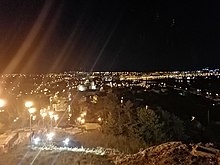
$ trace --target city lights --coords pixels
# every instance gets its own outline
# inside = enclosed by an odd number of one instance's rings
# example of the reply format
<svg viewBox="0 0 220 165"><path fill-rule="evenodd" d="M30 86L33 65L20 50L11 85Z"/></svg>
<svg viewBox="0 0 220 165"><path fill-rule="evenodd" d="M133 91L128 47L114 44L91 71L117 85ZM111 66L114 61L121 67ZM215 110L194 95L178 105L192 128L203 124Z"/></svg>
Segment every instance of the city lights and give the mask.
<svg viewBox="0 0 220 165"><path fill-rule="evenodd" d="M114 1L34 0L0 0L0 57L1 61L0 90L0 165L27 164L33 165L92 164L138 165L145 164L151 165L174 164L185 165L198 164L220 164L220 0L211 1L167 1L163 0L153 1L136 1L118 0Z"/></svg>

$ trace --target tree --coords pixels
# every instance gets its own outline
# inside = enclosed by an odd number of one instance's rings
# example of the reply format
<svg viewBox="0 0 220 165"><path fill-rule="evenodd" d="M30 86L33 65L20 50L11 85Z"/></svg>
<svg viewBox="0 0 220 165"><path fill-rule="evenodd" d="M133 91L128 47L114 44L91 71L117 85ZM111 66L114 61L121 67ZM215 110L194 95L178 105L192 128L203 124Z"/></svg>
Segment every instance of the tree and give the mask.
<svg viewBox="0 0 220 165"><path fill-rule="evenodd" d="M132 116L133 112L132 113L133 109L132 110L133 104L129 101L128 101L124 104L120 104L122 103L116 104L112 110L108 112L106 120L103 124L103 131L107 133L111 133L117 135L123 135L130 136L130 128L134 121L134 116Z"/></svg>
<svg viewBox="0 0 220 165"><path fill-rule="evenodd" d="M163 129L166 135L166 140L183 140L185 137L184 130L185 130L184 126L184 122L180 119L174 114L168 112L161 109L159 109L156 111L159 116L160 116L160 120L163 124Z"/></svg>
<svg viewBox="0 0 220 165"><path fill-rule="evenodd" d="M132 130L136 132L133 132L134 135L145 141L145 143L149 145L154 144L160 143L164 141L165 139L165 134L163 131L163 124L159 121L159 117L153 110L144 108L138 108L137 111L137 123L133 126L135 126Z"/></svg>
<svg viewBox="0 0 220 165"><path fill-rule="evenodd" d="M104 122L102 126L102 129L104 133L106 133L116 135L121 135L129 137L133 137L138 138L148 144L155 144L161 142L165 140L165 134L163 131L163 124L164 123L160 122L159 117L153 110L144 108L134 108L134 106L132 102L128 100L127 102L123 103L121 103L116 95L108 95L107 97L103 99L103 103L102 105L105 113L107 114Z"/></svg>
<svg viewBox="0 0 220 165"><path fill-rule="evenodd" d="M5 126L2 127L3 130L9 129L13 129L20 128L24 127L28 125L28 120L27 120L29 116L28 110L24 110L22 106L19 106L19 102L17 106L14 105L17 105L13 102L11 103L9 107L6 108L5 111L0 113L0 123Z"/></svg>
<svg viewBox="0 0 220 165"><path fill-rule="evenodd" d="M94 106L93 112L98 115L101 116L104 121L107 119L109 114L111 113L113 115L117 112L120 107L120 102L118 98L115 94L111 93L109 93L105 96L101 97L99 97L97 102Z"/></svg>
<svg viewBox="0 0 220 165"><path fill-rule="evenodd" d="M97 104L96 103L97 112L101 114L104 120L102 127L103 132L106 133L116 135L121 135L134 138L134 137L139 139L144 142L148 145L156 144L167 141L172 140L179 140L183 139L184 135L184 128L183 121L173 114L166 111L160 110L155 111L149 108L143 108L139 107L135 108L133 103L129 100L125 102L120 102L119 98L114 93L110 93L105 96L101 98L99 98Z"/></svg>

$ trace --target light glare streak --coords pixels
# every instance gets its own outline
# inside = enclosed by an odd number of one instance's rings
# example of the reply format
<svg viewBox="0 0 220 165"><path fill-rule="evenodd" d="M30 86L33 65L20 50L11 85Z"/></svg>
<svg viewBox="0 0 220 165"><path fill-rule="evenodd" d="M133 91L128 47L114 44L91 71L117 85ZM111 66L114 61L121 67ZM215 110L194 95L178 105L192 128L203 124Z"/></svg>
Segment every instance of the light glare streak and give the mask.
<svg viewBox="0 0 220 165"><path fill-rule="evenodd" d="M43 24L47 17L53 1L46 1L46 2L39 15L37 19L33 25L32 28L28 34L26 38L19 49L14 57L7 66L4 71L3 74L6 73L14 73L14 72L16 68L25 56L29 49L32 45L35 39L39 33L43 25Z"/></svg>

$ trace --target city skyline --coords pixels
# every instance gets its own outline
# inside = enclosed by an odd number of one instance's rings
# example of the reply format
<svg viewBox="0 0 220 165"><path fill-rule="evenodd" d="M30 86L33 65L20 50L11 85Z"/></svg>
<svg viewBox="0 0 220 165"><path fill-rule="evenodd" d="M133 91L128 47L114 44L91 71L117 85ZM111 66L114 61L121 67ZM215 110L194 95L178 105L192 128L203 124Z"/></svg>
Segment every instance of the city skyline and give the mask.
<svg viewBox="0 0 220 165"><path fill-rule="evenodd" d="M1 36L0 43L1 73L41 73L60 72L74 70L97 71L139 71L194 70L206 67L214 68L218 68L219 52L218 46L220 33L218 29L220 22L218 21L220 14L218 10L219 2L196 2L156 1L154 2L148 1L144 3L131 1L58 1L15 1L11 2L4 0L0 2L0 22L1 20L0 31Z"/></svg>

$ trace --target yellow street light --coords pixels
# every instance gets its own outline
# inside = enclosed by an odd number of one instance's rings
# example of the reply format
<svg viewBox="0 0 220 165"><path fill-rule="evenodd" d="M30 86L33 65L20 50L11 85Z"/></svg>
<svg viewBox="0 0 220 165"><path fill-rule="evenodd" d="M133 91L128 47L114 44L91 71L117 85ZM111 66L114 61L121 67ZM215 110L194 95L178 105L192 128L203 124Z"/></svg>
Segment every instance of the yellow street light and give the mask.
<svg viewBox="0 0 220 165"><path fill-rule="evenodd" d="M0 108L4 107L5 105L5 100L1 99L0 100Z"/></svg>
<svg viewBox="0 0 220 165"><path fill-rule="evenodd" d="M31 126L32 122L31 124L32 116L32 115L35 111L36 113L36 108L31 107L33 108L28 108L28 110L30 114L30 129L31 131ZM29 103L28 105L30 105Z"/></svg>
<svg viewBox="0 0 220 165"><path fill-rule="evenodd" d="M40 114L42 115L41 116L44 118L48 115L46 114L48 113L44 112Z"/></svg>
<svg viewBox="0 0 220 165"><path fill-rule="evenodd" d="M34 120L36 120L36 115L35 115L31 118Z"/></svg>
<svg viewBox="0 0 220 165"><path fill-rule="evenodd" d="M81 124L84 124L85 123L85 119L82 119L81 122Z"/></svg>
<svg viewBox="0 0 220 165"><path fill-rule="evenodd" d="M101 117L99 117L98 120L100 123L102 121Z"/></svg>
<svg viewBox="0 0 220 165"><path fill-rule="evenodd" d="M28 110L31 115L33 113L36 112L36 108L29 108Z"/></svg>
<svg viewBox="0 0 220 165"><path fill-rule="evenodd" d="M80 117L81 116L82 117L86 116L86 114L88 113L85 112L81 113Z"/></svg>
<svg viewBox="0 0 220 165"><path fill-rule="evenodd" d="M80 122L82 118L80 116L79 118L78 116L77 121Z"/></svg>
<svg viewBox="0 0 220 165"><path fill-rule="evenodd" d="M44 119L47 115L47 113L46 112L42 112L40 113L43 119L43 128L44 126Z"/></svg>
<svg viewBox="0 0 220 165"><path fill-rule="evenodd" d="M51 129L52 127L52 120L54 116L53 114L55 113L53 111L49 111L48 113L51 120L50 123L51 121Z"/></svg>
<svg viewBox="0 0 220 165"><path fill-rule="evenodd" d="M33 106L33 102L29 101L26 101L25 103L25 107L28 108L32 107Z"/></svg>
<svg viewBox="0 0 220 165"><path fill-rule="evenodd" d="M56 114L55 116L54 114L55 126L57 126L57 121L59 118L58 114Z"/></svg>
<svg viewBox="0 0 220 165"><path fill-rule="evenodd" d="M60 118L59 117L57 114L53 116L55 121L56 121Z"/></svg>
<svg viewBox="0 0 220 165"><path fill-rule="evenodd" d="M53 111L49 111L48 113L51 119L53 116L54 111L53 113Z"/></svg>

